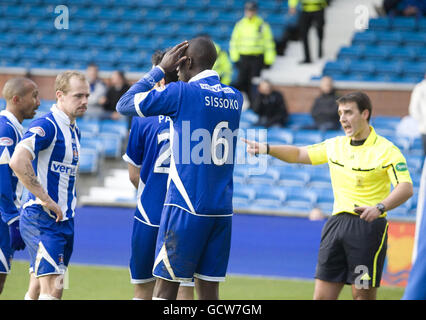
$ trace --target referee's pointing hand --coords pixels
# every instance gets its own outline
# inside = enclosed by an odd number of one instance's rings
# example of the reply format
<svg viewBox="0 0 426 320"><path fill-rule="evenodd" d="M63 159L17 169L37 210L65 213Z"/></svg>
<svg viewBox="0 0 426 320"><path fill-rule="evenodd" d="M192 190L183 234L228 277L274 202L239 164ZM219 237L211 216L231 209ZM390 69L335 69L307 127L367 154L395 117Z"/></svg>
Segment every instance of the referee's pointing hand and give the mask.
<svg viewBox="0 0 426 320"><path fill-rule="evenodd" d="M257 142L255 141L249 140L242 138L240 139L247 144L247 152L252 155L265 154L266 154L267 150L267 148L266 144Z"/></svg>

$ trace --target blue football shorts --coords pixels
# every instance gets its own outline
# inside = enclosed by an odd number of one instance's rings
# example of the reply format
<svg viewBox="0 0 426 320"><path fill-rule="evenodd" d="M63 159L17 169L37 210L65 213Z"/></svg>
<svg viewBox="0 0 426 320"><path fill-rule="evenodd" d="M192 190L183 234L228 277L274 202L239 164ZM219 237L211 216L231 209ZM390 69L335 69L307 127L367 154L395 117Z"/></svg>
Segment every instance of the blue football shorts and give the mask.
<svg viewBox="0 0 426 320"><path fill-rule="evenodd" d="M11 262L13 255L13 251L11 247L10 246L10 240L9 227L1 218L0 220L0 274L7 274L10 272Z"/></svg>
<svg viewBox="0 0 426 320"><path fill-rule="evenodd" d="M219 217L194 215L188 212L175 206L165 206L163 210L160 225L156 248L156 258L154 264L153 272L154 276L172 281L191 281L192 277L208 281L224 281L228 264L230 250L232 221L232 215Z"/></svg>
<svg viewBox="0 0 426 320"><path fill-rule="evenodd" d="M133 284L142 284L156 280L152 273L155 257L155 253L156 243L159 227L153 225L149 225L141 221L135 216L132 235L131 246L131 255L129 268L130 272L131 282ZM194 281L189 282L182 282L181 286L194 286Z"/></svg>
<svg viewBox="0 0 426 320"><path fill-rule="evenodd" d="M57 222L44 211L41 206L30 206L22 210L20 221L20 225L21 235L27 247L30 257L30 271L34 272L36 277L52 274L64 274L69 263L73 248L74 236L74 219L70 219L65 221Z"/></svg>
<svg viewBox="0 0 426 320"><path fill-rule="evenodd" d="M132 284L140 284L156 280L152 273L152 269L155 257L155 248L158 231L158 226L149 225L142 222L135 217L133 225L133 228L131 244L130 271L131 281Z"/></svg>

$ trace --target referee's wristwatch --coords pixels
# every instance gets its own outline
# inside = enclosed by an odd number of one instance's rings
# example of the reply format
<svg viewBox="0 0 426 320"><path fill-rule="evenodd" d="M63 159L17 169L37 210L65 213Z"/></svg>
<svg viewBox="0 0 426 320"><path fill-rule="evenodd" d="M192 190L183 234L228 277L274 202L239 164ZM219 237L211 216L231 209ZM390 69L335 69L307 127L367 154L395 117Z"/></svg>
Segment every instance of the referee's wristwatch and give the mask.
<svg viewBox="0 0 426 320"><path fill-rule="evenodd" d="M376 204L376 208L381 212L382 215L385 211L385 205L383 203L380 203Z"/></svg>

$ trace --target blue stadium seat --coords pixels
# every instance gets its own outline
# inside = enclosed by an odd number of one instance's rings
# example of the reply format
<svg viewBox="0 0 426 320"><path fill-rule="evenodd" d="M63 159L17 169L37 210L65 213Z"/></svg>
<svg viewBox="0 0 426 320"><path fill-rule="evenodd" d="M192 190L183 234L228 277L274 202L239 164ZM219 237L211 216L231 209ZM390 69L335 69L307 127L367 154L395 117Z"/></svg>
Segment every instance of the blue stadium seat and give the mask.
<svg viewBox="0 0 426 320"><path fill-rule="evenodd" d="M105 146L102 140L92 135L85 134L82 131L82 135L80 143L82 149L84 148L93 150L98 154L101 159L105 156Z"/></svg>
<svg viewBox="0 0 426 320"><path fill-rule="evenodd" d="M374 18L369 20L368 29L370 30L377 31L381 31L390 30L391 26L391 23L389 18Z"/></svg>
<svg viewBox="0 0 426 320"><path fill-rule="evenodd" d="M249 109L242 111L241 116L241 120L243 120L247 121L251 123L254 123L258 121L259 117L253 110Z"/></svg>
<svg viewBox="0 0 426 320"><path fill-rule="evenodd" d="M116 133L120 135L123 140L126 136L128 132L128 127L127 120L122 121L118 120L103 120L100 122L100 126L99 131L102 133Z"/></svg>
<svg viewBox="0 0 426 320"><path fill-rule="evenodd" d="M293 133L293 144L298 145L309 145L321 142L322 140L322 135L320 131L316 130L298 130Z"/></svg>
<svg viewBox="0 0 426 320"><path fill-rule="evenodd" d="M316 195L316 201L314 205L314 207L316 207L320 209L326 214L331 214L333 210L334 201L334 197L333 192L331 188L313 188L309 189Z"/></svg>
<svg viewBox="0 0 426 320"><path fill-rule="evenodd" d="M339 60L335 61L330 61L325 64L323 71L323 75L328 75L333 76L337 74L338 74L342 75L347 73L348 71L348 62L345 60Z"/></svg>
<svg viewBox="0 0 426 320"><path fill-rule="evenodd" d="M426 32L426 19L420 19L418 22L418 26L419 32Z"/></svg>
<svg viewBox="0 0 426 320"><path fill-rule="evenodd" d="M417 27L417 22L416 18L412 17L396 17L391 19L391 26L393 30L400 31L415 31Z"/></svg>
<svg viewBox="0 0 426 320"><path fill-rule="evenodd" d="M305 188L301 187L282 187L282 189L286 194L286 198L284 204L282 208L285 211L291 211L307 213L311 210L316 202L316 195L311 191Z"/></svg>
<svg viewBox="0 0 426 320"><path fill-rule="evenodd" d="M285 201L286 197L286 193L280 188L272 187L268 185L261 185L255 184L257 185L254 185L256 205L263 204L272 207L280 208L283 202Z"/></svg>
<svg viewBox="0 0 426 320"><path fill-rule="evenodd" d="M382 75L387 76L396 77L400 76L402 72L402 68L400 63L396 62L382 61L378 61L377 63L376 61L375 69L378 75Z"/></svg>
<svg viewBox="0 0 426 320"><path fill-rule="evenodd" d="M264 184L273 185L277 183L277 182L280 178L280 172L279 170L274 168L268 167L264 173L260 174L249 174L247 175L248 181L248 183L253 184Z"/></svg>
<svg viewBox="0 0 426 320"><path fill-rule="evenodd" d="M417 51L412 47L396 47L389 51L393 52L392 53L389 57L390 60L395 61L399 61L404 62L409 61L413 61L415 60L417 55Z"/></svg>
<svg viewBox="0 0 426 320"><path fill-rule="evenodd" d="M422 62L426 62L426 46L421 46L423 47L419 47L417 51L417 61Z"/></svg>
<svg viewBox="0 0 426 320"><path fill-rule="evenodd" d="M287 125L289 127L296 130L300 128L314 124L313 121L312 116L308 113L290 113Z"/></svg>
<svg viewBox="0 0 426 320"><path fill-rule="evenodd" d="M4 110L6 106L6 100L4 98L0 98L0 110Z"/></svg>
<svg viewBox="0 0 426 320"><path fill-rule="evenodd" d="M307 170L301 168L296 165L290 166L280 166L275 169L279 172L279 177L278 184L282 186L295 187L302 187L306 186L310 179L310 176Z"/></svg>
<svg viewBox="0 0 426 320"><path fill-rule="evenodd" d="M352 40L352 45L365 45L363 46L370 45L375 45L377 41L377 34L374 32L365 31L363 32L358 32L354 33Z"/></svg>
<svg viewBox="0 0 426 320"><path fill-rule="evenodd" d="M426 34L423 32L406 32L404 33L403 34L403 41L405 46L409 46L422 47L426 46Z"/></svg>
<svg viewBox="0 0 426 320"><path fill-rule="evenodd" d="M268 142L274 144L292 144L293 142L293 135L292 131L287 129L281 128L272 128L268 130Z"/></svg>
<svg viewBox="0 0 426 320"><path fill-rule="evenodd" d="M375 71L375 64L372 62L368 61L356 60L355 60L350 62L349 67L349 72L353 75L358 75L370 77Z"/></svg>
<svg viewBox="0 0 426 320"><path fill-rule="evenodd" d="M117 158L121 157L122 140L121 136L118 134L101 132L103 133L99 133L98 138L102 141L104 148L104 153L106 157Z"/></svg>
<svg viewBox="0 0 426 320"><path fill-rule="evenodd" d="M247 201L251 201L255 199L256 193L255 189L251 186L246 185L239 183L234 183L233 196L235 198L239 198L247 202Z"/></svg>
<svg viewBox="0 0 426 320"><path fill-rule="evenodd" d="M337 136L341 136L345 135L343 130L328 130L323 133L323 140L324 140L336 137Z"/></svg>
<svg viewBox="0 0 426 320"><path fill-rule="evenodd" d="M321 170L315 169L310 171L310 175L309 184L310 188L328 188L332 185L331 184L329 169L328 168Z"/></svg>
<svg viewBox="0 0 426 320"><path fill-rule="evenodd" d="M365 47L364 53L363 55L364 59L372 61L379 61L381 62L387 59L390 54L390 53L387 48L380 46L367 46L369 47Z"/></svg>
<svg viewBox="0 0 426 320"><path fill-rule="evenodd" d="M424 159L425 158L421 155L416 155L406 154L405 156L405 160L407 160L407 162L408 170L413 174L420 175L422 170Z"/></svg>
<svg viewBox="0 0 426 320"><path fill-rule="evenodd" d="M233 174L234 180L235 183L246 184L247 182L247 180L248 172L246 167L241 165L235 165Z"/></svg>
<svg viewBox="0 0 426 320"><path fill-rule="evenodd" d="M400 117L382 116L375 116L371 118L372 122L372 125L376 128L385 128L389 129L396 130L397 125L400 123L401 119Z"/></svg>
<svg viewBox="0 0 426 320"><path fill-rule="evenodd" d="M99 168L99 156L98 152L94 149L88 148L81 148L80 152L79 167L79 173L94 173L98 172Z"/></svg>
<svg viewBox="0 0 426 320"><path fill-rule="evenodd" d="M393 31L385 31L381 32L377 32L377 44L380 45L392 45L397 46L402 45L404 38L403 40L403 35L401 32Z"/></svg>
<svg viewBox="0 0 426 320"><path fill-rule="evenodd" d="M423 154L423 146L422 139L419 137L410 141L410 145L409 150L411 155L416 155Z"/></svg>
<svg viewBox="0 0 426 320"><path fill-rule="evenodd" d="M78 123L78 126L81 131L82 135L86 137L95 137L99 132L99 124L93 121L85 121Z"/></svg>
<svg viewBox="0 0 426 320"><path fill-rule="evenodd" d="M353 61L351 60L361 59L363 56L365 48L364 46L352 46L348 47L342 47L339 51L338 56L338 60L346 60Z"/></svg>

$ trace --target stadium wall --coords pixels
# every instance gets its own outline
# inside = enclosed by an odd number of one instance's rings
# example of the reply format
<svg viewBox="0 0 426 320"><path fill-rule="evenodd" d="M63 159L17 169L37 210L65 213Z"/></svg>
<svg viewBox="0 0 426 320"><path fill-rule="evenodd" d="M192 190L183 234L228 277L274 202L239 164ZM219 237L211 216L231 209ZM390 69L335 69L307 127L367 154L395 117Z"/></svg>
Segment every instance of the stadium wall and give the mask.
<svg viewBox="0 0 426 320"><path fill-rule="evenodd" d="M389 86L385 84L382 86L375 84L353 83L353 85L349 84L340 87L336 84L339 94L344 94L353 91L361 90L366 92L370 97L372 101L374 115L395 116L403 117L408 114L408 107L412 90L412 86ZM320 92L317 86L281 85L277 85L276 88L283 93L286 99L290 113L309 113L313 102ZM55 78L55 74L49 74L47 75L34 75L31 77L39 86L39 90L41 99L54 100L55 96L53 90ZM3 87L4 83L10 78L17 76L17 74L6 74L0 74L0 87ZM101 77L107 84L109 80L109 73L101 73ZM135 82L139 78L133 78L129 77L130 82ZM23 71L21 74L24 75Z"/></svg>

